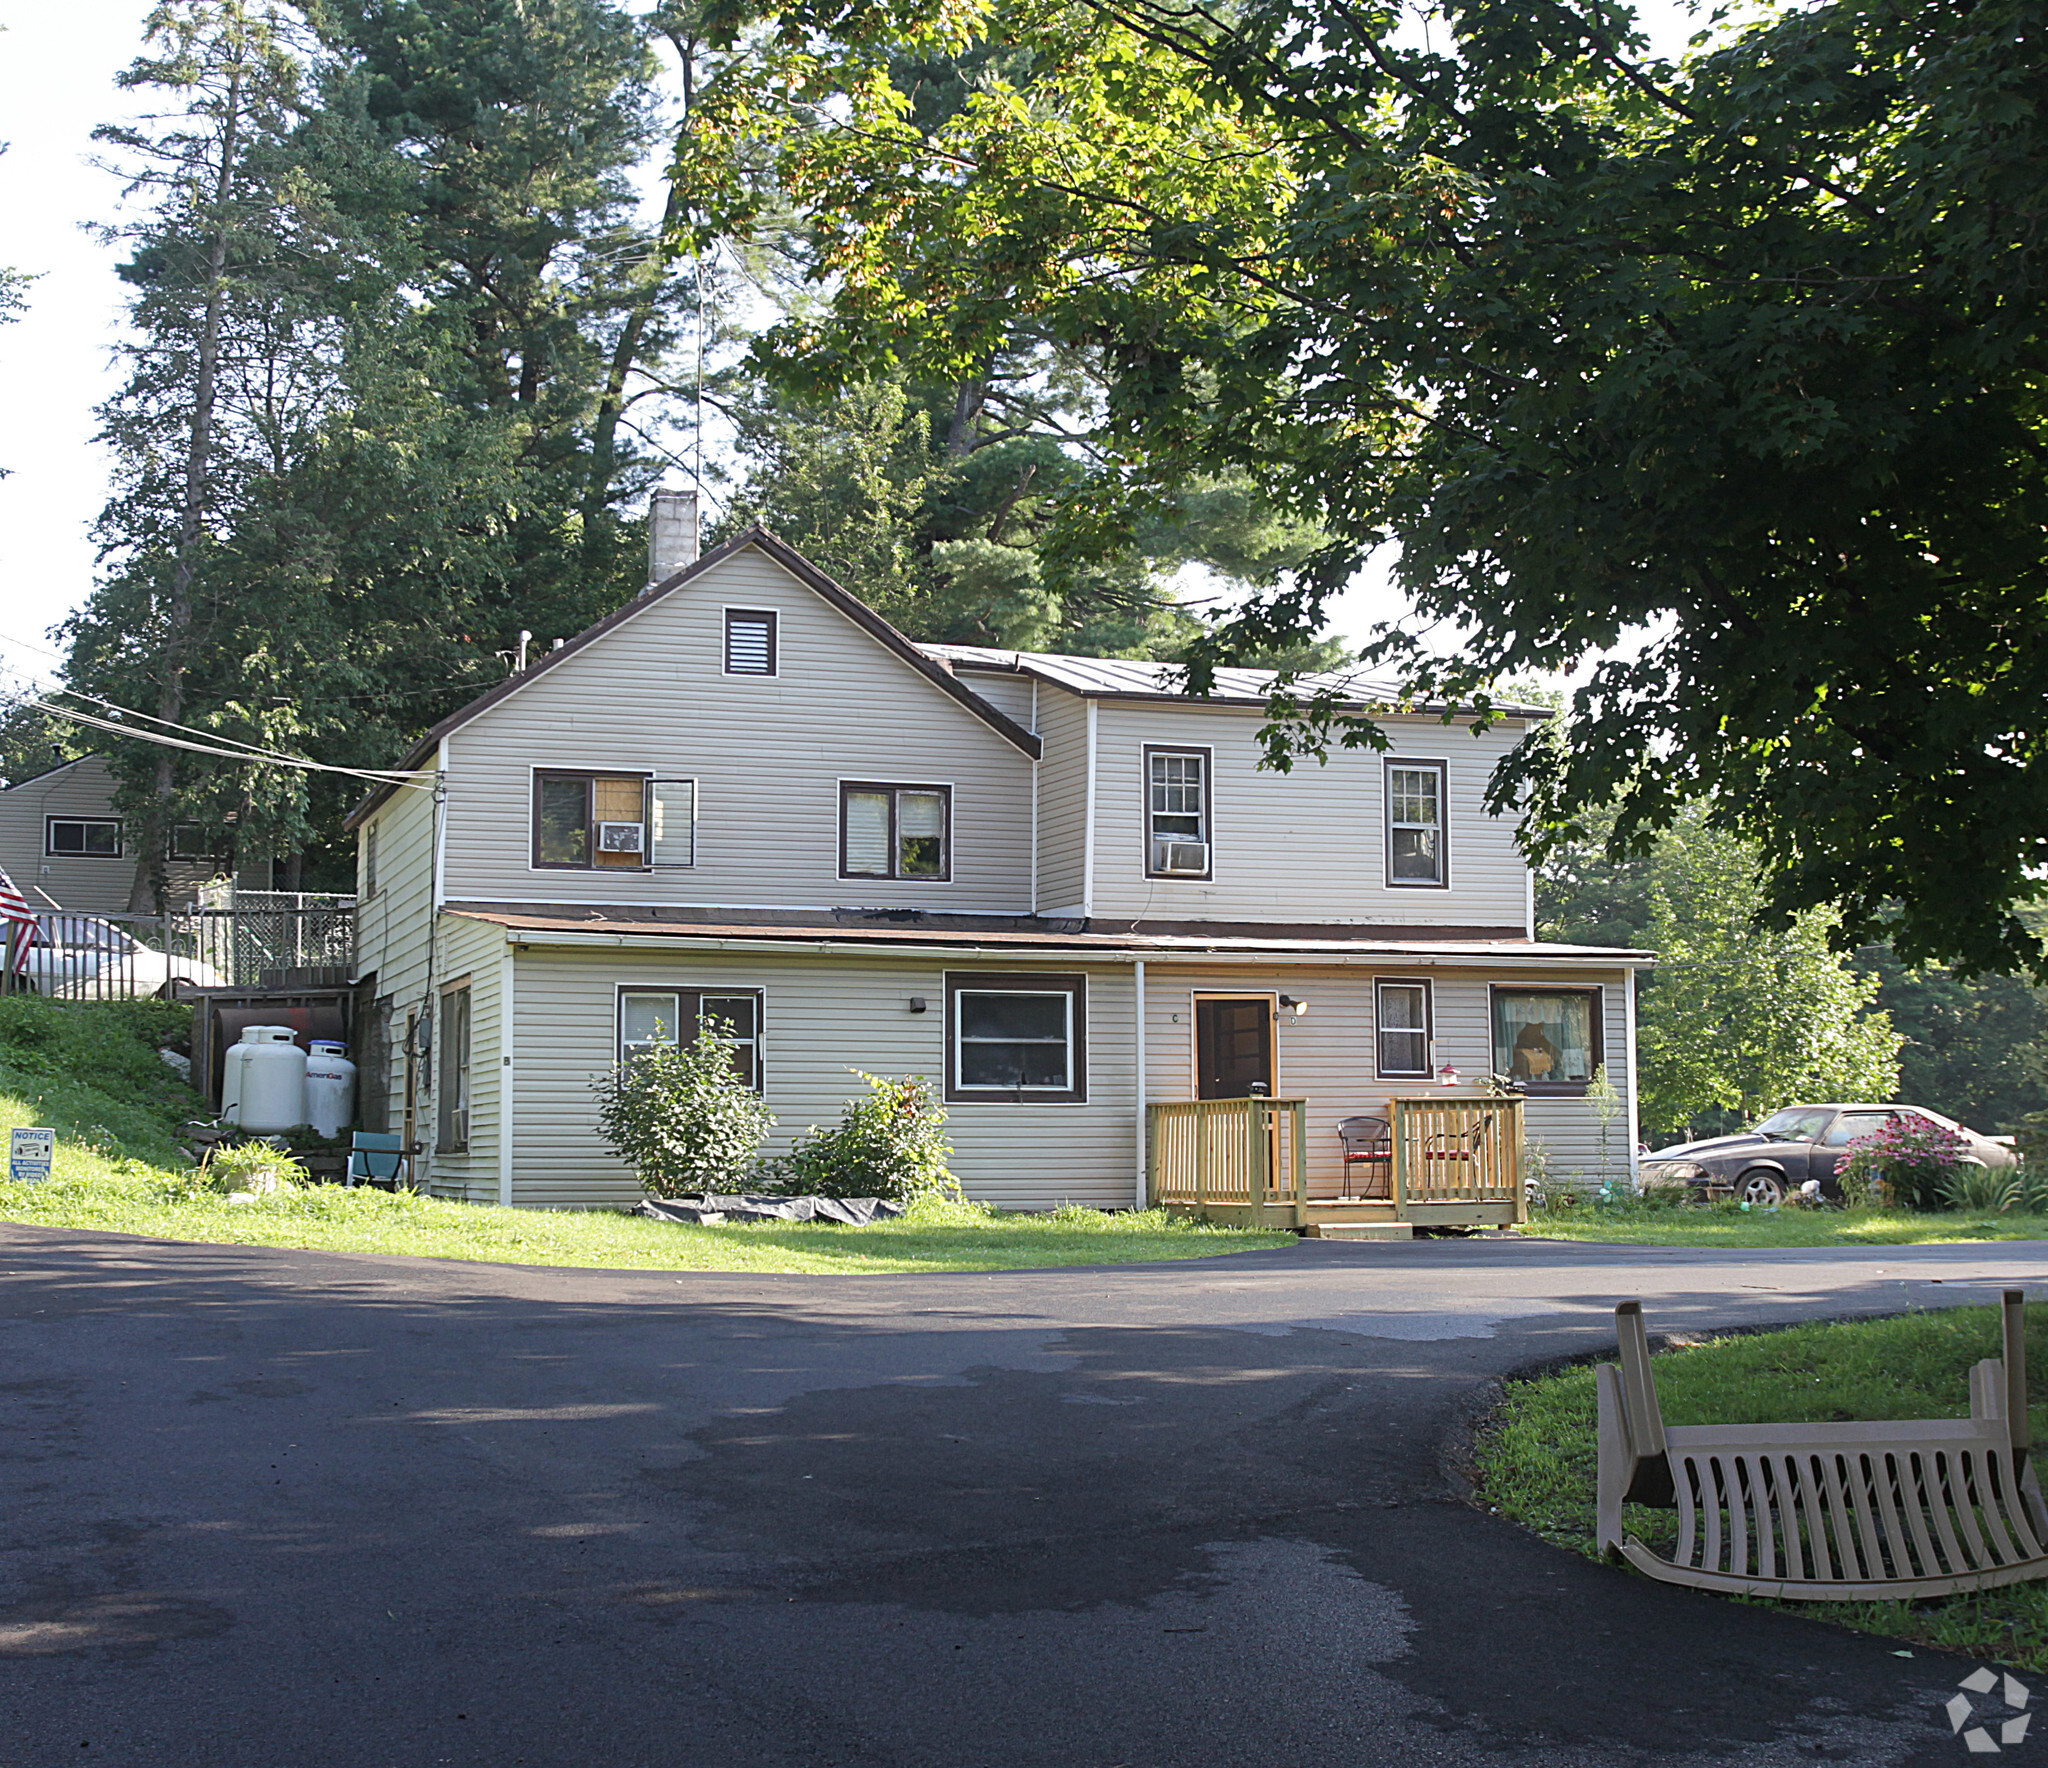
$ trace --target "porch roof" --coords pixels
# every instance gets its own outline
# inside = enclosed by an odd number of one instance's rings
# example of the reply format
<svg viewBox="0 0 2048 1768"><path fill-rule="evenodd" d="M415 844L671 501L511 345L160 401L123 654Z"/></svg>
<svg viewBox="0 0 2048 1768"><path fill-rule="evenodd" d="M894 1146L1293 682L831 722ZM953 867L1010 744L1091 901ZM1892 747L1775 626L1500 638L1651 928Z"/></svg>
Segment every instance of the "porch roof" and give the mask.
<svg viewBox="0 0 2048 1768"><path fill-rule="evenodd" d="M802 920L686 920L631 913L538 913L474 904L450 906L445 912L503 928L512 944L580 946L597 945L653 947L707 945L731 949L865 951L901 949L936 953L1102 961L1234 959L1251 958L1274 962L1386 962L1455 966L1639 968L1654 964L1654 953L1634 949L1552 944L1515 937L1432 937L1424 927L1403 938L1380 928L1364 928L1349 938L1336 929L1315 937L1249 934L1103 932L972 925L850 925L819 916Z"/></svg>

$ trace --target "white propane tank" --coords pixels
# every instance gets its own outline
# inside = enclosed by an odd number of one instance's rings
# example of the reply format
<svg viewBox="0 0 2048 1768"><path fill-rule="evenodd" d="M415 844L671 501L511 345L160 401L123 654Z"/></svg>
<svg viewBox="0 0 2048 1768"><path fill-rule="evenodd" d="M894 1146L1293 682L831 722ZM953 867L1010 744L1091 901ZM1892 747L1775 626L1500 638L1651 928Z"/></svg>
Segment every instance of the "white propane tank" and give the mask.
<svg viewBox="0 0 2048 1768"><path fill-rule="evenodd" d="M223 1060L223 1075L220 1116L225 1121L239 1124L246 1056L253 1045L293 1040L295 1034L289 1027L250 1026L244 1028L238 1041L225 1052Z"/></svg>
<svg viewBox="0 0 2048 1768"><path fill-rule="evenodd" d="M345 1046L337 1041L313 1040L306 1070L305 1095L307 1116L314 1133L326 1138L337 1138L351 1123L356 1067L344 1054Z"/></svg>
<svg viewBox="0 0 2048 1768"><path fill-rule="evenodd" d="M244 1129L262 1134L301 1128L307 1120L305 1107L307 1055L296 1043L289 1027L251 1027L243 1035L248 1046L242 1060L239 1108L234 1120Z"/></svg>

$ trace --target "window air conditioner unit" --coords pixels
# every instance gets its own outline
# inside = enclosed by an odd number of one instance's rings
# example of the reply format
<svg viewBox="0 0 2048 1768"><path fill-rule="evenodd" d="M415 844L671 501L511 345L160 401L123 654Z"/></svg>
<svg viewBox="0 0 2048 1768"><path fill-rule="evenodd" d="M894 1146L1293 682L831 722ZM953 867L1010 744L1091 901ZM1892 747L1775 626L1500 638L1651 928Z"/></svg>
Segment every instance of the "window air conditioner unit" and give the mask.
<svg viewBox="0 0 2048 1768"><path fill-rule="evenodd" d="M636 821L601 821L598 825L598 845L600 852L638 855L644 852L644 825Z"/></svg>
<svg viewBox="0 0 2048 1768"><path fill-rule="evenodd" d="M1161 872L1170 875L1201 875L1209 872L1209 847L1207 843L1199 842L1175 841L1163 843L1161 848L1162 862L1159 868Z"/></svg>

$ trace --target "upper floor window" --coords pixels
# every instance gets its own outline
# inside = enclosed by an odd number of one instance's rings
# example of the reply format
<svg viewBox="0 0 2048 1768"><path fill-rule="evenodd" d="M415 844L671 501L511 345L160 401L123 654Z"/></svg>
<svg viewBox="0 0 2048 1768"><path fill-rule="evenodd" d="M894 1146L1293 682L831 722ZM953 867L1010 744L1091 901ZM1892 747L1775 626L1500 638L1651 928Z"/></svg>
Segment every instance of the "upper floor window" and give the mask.
<svg viewBox="0 0 2048 1768"><path fill-rule="evenodd" d="M1376 985L1377 1071L1381 1077L1427 1077L1431 1074L1430 1046L1431 1018L1430 984L1426 981L1380 981Z"/></svg>
<svg viewBox="0 0 2048 1768"><path fill-rule="evenodd" d="M120 858L122 853L122 824L118 818L47 817L46 822L46 854L51 856Z"/></svg>
<svg viewBox="0 0 2048 1768"><path fill-rule="evenodd" d="M950 787L934 785L905 785L865 782L841 782L841 876L946 882L950 877Z"/></svg>
<svg viewBox="0 0 2048 1768"><path fill-rule="evenodd" d="M775 676L778 672L778 617L775 611L728 609L725 614L725 673L733 675Z"/></svg>
<svg viewBox="0 0 2048 1768"><path fill-rule="evenodd" d="M619 997L619 1058L622 1063L651 1048L676 1044L685 1033L692 1038L705 1028L729 1048L736 1073L746 1085L759 1092L762 1084L761 1042L762 998L757 991L726 993L667 990L623 989Z"/></svg>
<svg viewBox="0 0 2048 1768"><path fill-rule="evenodd" d="M1600 989L1495 987L1492 991L1494 1072L1521 1081L1528 1092L1582 1094L1603 1061Z"/></svg>
<svg viewBox="0 0 2048 1768"><path fill-rule="evenodd" d="M695 781L634 774L536 770L533 791L533 865L551 869L644 870L694 864Z"/></svg>
<svg viewBox="0 0 2048 1768"><path fill-rule="evenodd" d="M1210 821L1210 751L1205 748L1145 747L1147 807L1147 876L1205 879L1212 875Z"/></svg>
<svg viewBox="0 0 2048 1768"><path fill-rule="evenodd" d="M1446 797L1446 763L1439 761L1388 761L1385 765L1385 795L1387 810L1387 883L1394 887L1443 887L1447 882L1444 816Z"/></svg>

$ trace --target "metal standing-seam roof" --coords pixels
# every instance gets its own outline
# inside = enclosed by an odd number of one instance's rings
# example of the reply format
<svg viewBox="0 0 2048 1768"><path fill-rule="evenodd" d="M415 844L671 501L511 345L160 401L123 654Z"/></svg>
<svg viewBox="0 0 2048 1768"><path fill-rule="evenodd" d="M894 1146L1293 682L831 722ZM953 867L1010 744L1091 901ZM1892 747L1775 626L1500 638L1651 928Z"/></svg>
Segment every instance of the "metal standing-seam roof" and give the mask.
<svg viewBox="0 0 2048 1768"><path fill-rule="evenodd" d="M1083 697L1172 700L1198 704L1265 705L1279 676L1273 669L1219 667L1211 695L1192 695L1179 682L1179 666L1166 662L1072 656L936 643L919 646L928 655L954 669L1024 674L1044 680ZM1410 702L1398 680L1353 669L1310 673L1296 677L1290 689L1300 699L1329 692L1349 706L1442 713L1448 709L1442 702ZM1500 701L1494 710L1509 717L1551 717L1550 708Z"/></svg>

